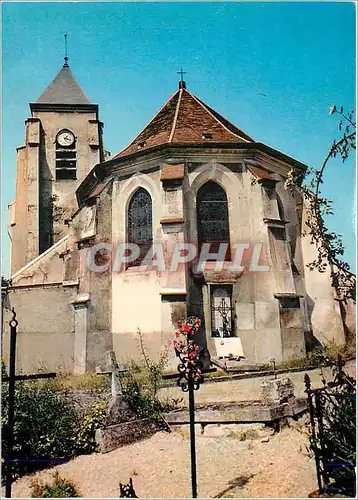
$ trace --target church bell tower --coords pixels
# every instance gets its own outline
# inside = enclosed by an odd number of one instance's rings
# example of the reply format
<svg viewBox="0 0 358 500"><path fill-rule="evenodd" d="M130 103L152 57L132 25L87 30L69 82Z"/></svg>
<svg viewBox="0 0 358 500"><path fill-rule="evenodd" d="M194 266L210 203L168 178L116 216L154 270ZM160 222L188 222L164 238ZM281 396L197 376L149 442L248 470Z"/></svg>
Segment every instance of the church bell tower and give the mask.
<svg viewBox="0 0 358 500"><path fill-rule="evenodd" d="M104 159L102 136L103 125L98 118L98 104L92 104L79 85L71 72L66 55L62 68L40 97L30 105L31 117L25 121L25 144L17 149L17 169L16 200L10 206L10 224L9 233L12 241L11 274L13 274L29 262L48 249L65 235L68 229L66 222L77 208L76 191L78 186L92 168Z"/></svg>

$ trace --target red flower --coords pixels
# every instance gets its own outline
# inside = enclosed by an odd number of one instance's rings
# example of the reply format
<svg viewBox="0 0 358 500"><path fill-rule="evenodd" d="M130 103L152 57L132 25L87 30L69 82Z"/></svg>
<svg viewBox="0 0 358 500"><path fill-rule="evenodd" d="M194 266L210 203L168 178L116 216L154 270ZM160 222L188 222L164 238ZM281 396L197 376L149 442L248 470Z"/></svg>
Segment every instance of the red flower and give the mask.
<svg viewBox="0 0 358 500"><path fill-rule="evenodd" d="M190 326L187 324L185 324L184 327L184 331L185 333L189 333L191 330L191 326Z"/></svg>

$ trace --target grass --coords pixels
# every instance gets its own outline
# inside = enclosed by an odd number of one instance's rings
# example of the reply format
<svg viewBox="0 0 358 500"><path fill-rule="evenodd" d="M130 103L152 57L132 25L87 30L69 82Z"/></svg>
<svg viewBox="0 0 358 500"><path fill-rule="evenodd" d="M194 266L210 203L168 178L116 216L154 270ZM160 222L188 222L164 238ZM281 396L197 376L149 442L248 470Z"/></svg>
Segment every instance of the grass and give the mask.
<svg viewBox="0 0 358 500"><path fill-rule="evenodd" d="M44 483L37 479L33 480L30 485L32 498L73 498L81 496L76 487L71 481L61 477L60 476L58 471L52 474L52 483Z"/></svg>
<svg viewBox="0 0 358 500"><path fill-rule="evenodd" d="M34 384L40 388L44 388L56 391L79 390L110 390L110 377L105 375L98 375L95 373L88 372L83 374L59 374L55 379L46 379L29 382L27 383Z"/></svg>
<svg viewBox="0 0 358 500"><path fill-rule="evenodd" d="M110 377L105 375L97 375L96 373L70 374L59 373L55 379L46 379L28 382L28 383L33 384L40 388L47 388L53 390L63 391L70 390L110 390ZM354 342L350 342L343 345L339 345L332 341L326 344L322 349L316 349L310 352L307 357L298 358L276 364L276 370L285 369L302 368L302 369L319 366L329 363L333 364L340 354L344 359L350 358L356 355L356 346ZM214 372L205 373L205 378L216 378L229 375L224 370L218 369ZM136 373L136 377L141 381L145 379L145 374L142 368L133 363L132 370ZM259 371L272 371L274 365L270 364L265 364Z"/></svg>
<svg viewBox="0 0 358 500"><path fill-rule="evenodd" d="M214 372L204 373L204 377L207 378L216 378L224 376L227 376L227 373L225 371L218 369Z"/></svg>

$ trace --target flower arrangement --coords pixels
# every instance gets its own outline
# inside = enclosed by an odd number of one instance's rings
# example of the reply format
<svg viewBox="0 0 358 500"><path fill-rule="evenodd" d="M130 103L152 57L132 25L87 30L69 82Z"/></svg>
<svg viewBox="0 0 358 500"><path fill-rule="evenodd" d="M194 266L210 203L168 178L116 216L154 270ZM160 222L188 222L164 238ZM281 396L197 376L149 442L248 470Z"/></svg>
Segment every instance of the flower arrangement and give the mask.
<svg viewBox="0 0 358 500"><path fill-rule="evenodd" d="M178 381L178 385L182 388L183 391L188 391L188 381L193 383L195 389L199 387L200 382L202 382L202 364L199 357L200 346L194 343L192 338L199 329L202 321L196 317L190 317L183 321L179 321L176 326L175 337L173 344L175 350L181 362L178 366L178 370L180 374Z"/></svg>

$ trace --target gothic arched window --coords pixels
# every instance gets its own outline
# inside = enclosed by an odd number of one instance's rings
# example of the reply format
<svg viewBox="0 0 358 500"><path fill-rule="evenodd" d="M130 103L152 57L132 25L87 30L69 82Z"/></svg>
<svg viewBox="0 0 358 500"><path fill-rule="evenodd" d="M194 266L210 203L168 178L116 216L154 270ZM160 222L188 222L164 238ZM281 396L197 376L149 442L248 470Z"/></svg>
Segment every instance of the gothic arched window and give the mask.
<svg viewBox="0 0 358 500"><path fill-rule="evenodd" d="M128 242L138 245L140 250L140 255L135 261L128 263L128 266L138 266L146 255L152 246L153 239L152 216L152 201L148 192L144 188L139 188L133 195L129 203L128 210L127 226Z"/></svg>
<svg viewBox="0 0 358 500"><path fill-rule="evenodd" d="M225 260L230 260L230 254L229 222L228 211L228 203L225 191L216 183L212 181L207 181L199 190L197 196L197 226L199 253L203 243L210 243L210 253L218 252L220 243L228 243L228 247Z"/></svg>

